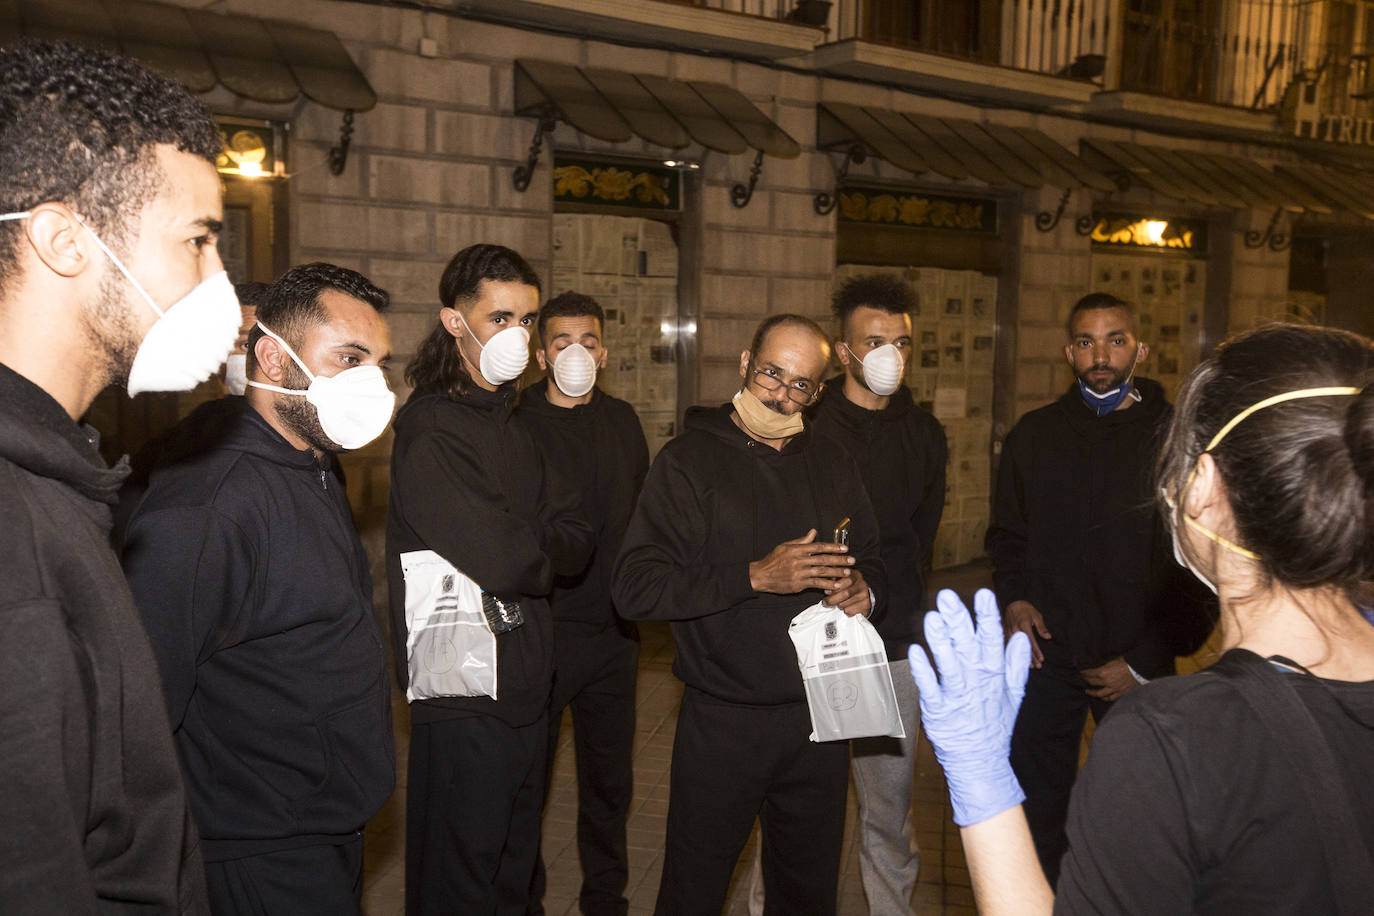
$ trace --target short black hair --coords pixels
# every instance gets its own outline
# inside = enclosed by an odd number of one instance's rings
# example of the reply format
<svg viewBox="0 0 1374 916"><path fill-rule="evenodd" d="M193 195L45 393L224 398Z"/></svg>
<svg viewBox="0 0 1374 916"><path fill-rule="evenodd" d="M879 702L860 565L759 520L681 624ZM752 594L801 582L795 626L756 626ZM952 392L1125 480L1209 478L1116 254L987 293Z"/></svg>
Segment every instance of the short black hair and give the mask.
<svg viewBox="0 0 1374 916"><path fill-rule="evenodd" d="M605 314L600 304L593 298L584 294L569 291L554 297L539 310L537 322L540 344L545 340L545 330L549 319L565 317L592 317L596 319L603 333L605 326Z"/></svg>
<svg viewBox="0 0 1374 916"><path fill-rule="evenodd" d="M315 262L290 268L268 287L266 295L257 307L257 321L287 342L298 354L306 328L327 321L327 313L320 301L320 294L327 290L336 290L366 303L381 313L389 307L389 294L356 271L324 262ZM256 323L249 332L247 346L249 372L256 366L255 346L265 333Z"/></svg>
<svg viewBox="0 0 1374 916"><path fill-rule="evenodd" d="M181 84L154 74L128 58L60 42L26 42L0 51L0 212L23 212L45 202L62 202L72 209L115 250L123 252L128 221L137 215L159 188L162 177L154 158L154 146L166 144L214 163L224 148L218 129L207 111ZM21 231L15 223L0 223L0 284L8 279L15 266L15 246Z"/></svg>
<svg viewBox="0 0 1374 916"><path fill-rule="evenodd" d="M1072 339L1074 319L1083 311L1110 309L1122 309L1131 317L1131 333L1138 337L1138 317L1135 307L1130 303L1111 294L1102 292L1095 292L1087 295L1078 300L1067 315L1065 326L1066 334Z"/></svg>
<svg viewBox="0 0 1374 916"><path fill-rule="evenodd" d="M267 295L271 288L271 284L255 281L247 281L233 285L234 289L241 306L258 308L265 302Z"/></svg>
<svg viewBox="0 0 1374 916"><path fill-rule="evenodd" d="M519 253L507 247L493 244L475 244L459 251L446 266L439 284L440 303L448 309L472 302L480 297L481 284L485 281L520 283L541 290L538 274ZM465 396L472 381L452 336L437 319L434 326L420 345L405 371L406 382L416 390L425 389L437 391L452 399Z"/></svg>
<svg viewBox="0 0 1374 916"><path fill-rule="evenodd" d="M890 274L875 273L856 276L844 281L832 297L831 310L838 320L841 337L847 333L847 320L857 308L863 306L877 309L892 314L911 314L917 310L917 298L909 285L899 278Z"/></svg>

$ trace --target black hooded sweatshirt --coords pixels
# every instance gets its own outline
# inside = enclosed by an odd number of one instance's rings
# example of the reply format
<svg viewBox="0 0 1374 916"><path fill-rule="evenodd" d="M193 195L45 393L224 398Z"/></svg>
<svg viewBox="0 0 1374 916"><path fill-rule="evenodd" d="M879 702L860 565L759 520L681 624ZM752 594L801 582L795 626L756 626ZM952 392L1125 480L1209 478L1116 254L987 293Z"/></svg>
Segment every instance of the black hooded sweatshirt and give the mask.
<svg viewBox="0 0 1374 916"><path fill-rule="evenodd" d="M0 671L0 806L6 825L0 833L0 912L64 916L97 912L208 913L201 855L177 762L152 654L119 565L108 544L111 510L128 467L107 468L94 443L94 430L76 425L51 395L0 364Z"/></svg>
<svg viewBox="0 0 1374 916"><path fill-rule="evenodd" d="M1082 670L1122 656L1139 675L1150 678L1173 672L1174 657L1205 636L1213 617L1201 587L1174 562L1168 530L1154 507L1151 475L1172 411L1158 382L1139 377L1134 383L1143 400L1099 418L1084 402L1076 381L1058 401L1023 415L1005 439L987 544L994 566L994 585L1002 608L1017 600L1028 600L1041 614L1053 639L1037 639L1049 665Z"/></svg>
<svg viewBox="0 0 1374 916"><path fill-rule="evenodd" d="M208 862L287 848L340 841L362 827L387 799L395 783L386 651L372 612L372 586L367 558L353 525L344 489L330 471L330 460L293 447L240 397L191 424L206 447L178 449L184 457L155 469L126 533L123 563L157 657L178 749Z"/></svg>
<svg viewBox="0 0 1374 916"><path fill-rule="evenodd" d="M649 465L647 444L638 418L630 404L594 388L589 403L566 408L550 403L544 381L522 391L517 412L526 422L543 454L547 468L580 493L583 514L596 532L596 544L590 565L574 576L556 576L550 602L554 621L561 626L570 625L588 634L604 631L617 625L610 594L614 564Z"/></svg>
<svg viewBox="0 0 1374 916"><path fill-rule="evenodd" d="M905 660L911 643L924 644L923 622L926 609L922 568L932 547L944 506L947 452L945 431L932 415L916 405L907 386L901 385L881 410L870 410L855 404L844 395L844 375L829 382L812 418L815 430L836 440L848 450L858 465L878 521L882 556L887 576L889 602L877 627L884 640L890 661Z"/></svg>
<svg viewBox="0 0 1374 916"><path fill-rule="evenodd" d="M398 680L404 690L408 682L405 586L399 556L409 551L432 550L496 597L521 602L525 624L497 637L498 697L448 697L414 701L410 707L412 724L476 715L493 715L516 727L533 723L544 713L552 681L552 624L547 599L555 575L577 575L585 569L593 547L593 531L583 516L575 493L545 471L544 462L524 421L513 415L515 385L506 384L493 393L472 385L467 394L452 399L436 391L417 389L396 416L387 527L387 554L393 646Z"/></svg>
<svg viewBox="0 0 1374 916"><path fill-rule="evenodd" d="M692 407L686 413L685 432L667 444L654 461L624 541L612 590L616 607L625 618L671 620L676 646L674 672L685 684L718 699L738 704L777 705L806 701L795 649L788 632L792 618L825 597L818 588L788 595L756 592L750 584L749 563L762 559L780 543L802 537L813 527L825 541L842 518L851 517L851 554L877 600L872 618L876 624L886 605L887 585L879 549L878 525L855 462L839 444L806 428L779 451L750 437L732 421L733 406L728 403L718 408Z"/></svg>

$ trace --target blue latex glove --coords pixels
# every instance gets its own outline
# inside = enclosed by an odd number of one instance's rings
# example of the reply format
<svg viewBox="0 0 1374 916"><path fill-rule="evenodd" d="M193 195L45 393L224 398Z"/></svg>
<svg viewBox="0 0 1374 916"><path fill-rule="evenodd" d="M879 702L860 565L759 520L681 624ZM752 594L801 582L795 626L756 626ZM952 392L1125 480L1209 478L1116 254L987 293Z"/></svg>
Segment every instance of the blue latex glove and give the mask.
<svg viewBox="0 0 1374 916"><path fill-rule="evenodd" d="M909 649L909 663L920 694L922 724L946 776L956 825L972 826L1022 802L1026 798L1009 764L1011 734L1024 692L1030 664L1030 644L1026 634L1018 631L1003 647L1003 632L995 596L985 588L975 594L977 633L966 607L955 592L943 589L937 596L937 611L928 612L923 623L926 639L941 674L938 680L919 644Z"/></svg>

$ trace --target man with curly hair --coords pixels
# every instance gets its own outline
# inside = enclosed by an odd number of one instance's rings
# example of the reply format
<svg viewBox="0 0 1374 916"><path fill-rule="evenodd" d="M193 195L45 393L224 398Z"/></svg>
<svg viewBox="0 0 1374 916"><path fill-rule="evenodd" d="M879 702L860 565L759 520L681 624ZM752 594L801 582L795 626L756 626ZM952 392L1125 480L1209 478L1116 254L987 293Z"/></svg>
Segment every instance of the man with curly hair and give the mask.
<svg viewBox="0 0 1374 916"><path fill-rule="evenodd" d="M232 345L239 311L215 246L222 209L214 163L222 145L212 119L183 88L119 57L58 44L31 44L0 51L0 519L0 558L0 803L7 825L0 837L0 911L63 914L125 909L155 912L206 912L203 868L159 688L157 667L108 538L111 508L128 467L108 468L98 454L95 430L78 422L98 392L113 383L133 391L189 388L217 369Z"/></svg>

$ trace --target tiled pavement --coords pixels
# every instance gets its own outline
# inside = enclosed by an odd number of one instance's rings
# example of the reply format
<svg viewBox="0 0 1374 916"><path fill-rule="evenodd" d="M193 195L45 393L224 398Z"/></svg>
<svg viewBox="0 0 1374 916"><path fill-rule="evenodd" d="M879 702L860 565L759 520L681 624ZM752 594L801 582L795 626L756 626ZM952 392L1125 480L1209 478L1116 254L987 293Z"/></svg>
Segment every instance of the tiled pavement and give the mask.
<svg viewBox="0 0 1374 916"><path fill-rule="evenodd" d="M671 674L672 640L666 624L642 625L634 762L636 782L628 829L630 860L629 896L631 915L651 914L661 869L668 800L668 770L681 685ZM957 831L951 820L942 775L928 744L922 738L917 762L913 812L914 832L921 851L921 869L913 903L916 913L973 914L972 898ZM398 788L388 803L367 827L364 911L369 916L398 916L403 913L404 857L404 809L408 714L403 697L398 692L393 699L397 748ZM576 807L571 723L564 722L542 834L549 881L544 905L549 916L575 915L580 875L574 838ZM840 884L840 916L862 916L868 912L860 880L854 831L856 804L851 788ZM935 576L934 587L953 587L970 602L973 591L991 578L986 567L974 566ZM730 916L745 916L753 838L738 865L726 913Z"/></svg>

